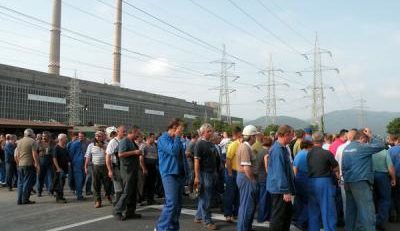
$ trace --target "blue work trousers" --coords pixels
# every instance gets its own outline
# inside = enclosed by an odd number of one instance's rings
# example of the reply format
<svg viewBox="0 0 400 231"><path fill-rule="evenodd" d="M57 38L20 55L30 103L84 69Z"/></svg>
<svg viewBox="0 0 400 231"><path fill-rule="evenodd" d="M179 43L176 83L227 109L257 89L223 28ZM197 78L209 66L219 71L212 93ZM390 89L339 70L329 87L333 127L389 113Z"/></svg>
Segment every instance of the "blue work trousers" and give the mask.
<svg viewBox="0 0 400 231"><path fill-rule="evenodd" d="M356 230L358 224L362 226L364 231L375 231L375 212L373 199L372 192L372 188L370 184L366 179L364 181L345 183L346 200L345 229L347 231L351 231Z"/></svg>
<svg viewBox="0 0 400 231"><path fill-rule="evenodd" d="M164 207L160 215L160 217L156 225L156 231L176 231L180 229L179 223L179 219L181 211L182 203L182 197L184 189L185 178L183 176L173 175L167 175L162 177L162 181L164 189L165 197Z"/></svg>
<svg viewBox="0 0 400 231"><path fill-rule="evenodd" d="M264 182L259 182L257 183L258 193L258 199L257 203L258 207L257 216L257 221L260 223L267 221L269 221L271 216L271 195L266 189L266 181L262 181Z"/></svg>
<svg viewBox="0 0 400 231"><path fill-rule="evenodd" d="M240 202L238 216L237 231L248 231L252 229L252 224L255 212L257 196L257 189L256 182L249 179L244 173L238 172L237 177L237 183L239 190L240 198Z"/></svg>
<svg viewBox="0 0 400 231"><path fill-rule="evenodd" d="M374 197L376 212L376 225L383 225L387 220L389 216L389 213L391 205L391 189L390 178L387 172L375 172L374 175Z"/></svg>
<svg viewBox="0 0 400 231"><path fill-rule="evenodd" d="M309 185L308 210L309 221L308 224L308 231L320 231L320 218L322 218L323 227L325 231L332 231L336 230L337 216L335 200L336 196L336 187L333 183L331 177L320 177L316 178L308 178Z"/></svg>
<svg viewBox="0 0 400 231"><path fill-rule="evenodd" d="M225 186L226 186L224 194L224 202L223 200L224 206L224 215L225 217L229 216L233 216L236 217L238 213L239 203L239 193L238 188L236 183L237 173L236 171L232 170L232 174L230 177L227 170L225 168Z"/></svg>
<svg viewBox="0 0 400 231"><path fill-rule="evenodd" d="M17 185L18 185L17 199L17 203L19 204L23 204L29 201L30 196L33 185L34 187L36 176L35 171L33 166L21 166L23 167L18 167L18 181Z"/></svg>
<svg viewBox="0 0 400 231"><path fill-rule="evenodd" d="M211 218L211 212L210 207L211 201L214 191L214 187L216 178L214 173L202 172L200 174L200 184L201 190L198 199L198 206L197 211L195 217L196 219L203 220L203 223L207 225L208 224L212 223Z"/></svg>
<svg viewBox="0 0 400 231"><path fill-rule="evenodd" d="M52 190L52 186L53 172L52 165L50 157L40 157L39 161L40 163L40 169L37 180L37 191L40 195L42 193L44 184L46 184L47 190L50 191L51 188ZM50 183L49 181L50 178Z"/></svg>
<svg viewBox="0 0 400 231"><path fill-rule="evenodd" d="M301 172L296 173L295 182L296 193L294 201L294 210L293 221L296 226L305 229L308 225L308 198L309 194L308 183L308 177L307 173Z"/></svg>
<svg viewBox="0 0 400 231"><path fill-rule="evenodd" d="M73 164L72 168L73 180L75 189L75 193L78 199L83 197L82 194L84 182L85 177L83 167L81 163L77 164Z"/></svg>

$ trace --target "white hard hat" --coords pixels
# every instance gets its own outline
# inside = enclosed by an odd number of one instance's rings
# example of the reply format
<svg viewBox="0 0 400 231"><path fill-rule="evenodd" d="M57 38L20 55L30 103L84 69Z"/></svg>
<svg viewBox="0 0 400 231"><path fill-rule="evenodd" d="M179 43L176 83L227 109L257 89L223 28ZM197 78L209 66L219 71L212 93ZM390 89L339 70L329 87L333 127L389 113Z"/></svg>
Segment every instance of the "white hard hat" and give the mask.
<svg viewBox="0 0 400 231"><path fill-rule="evenodd" d="M250 136L259 134L259 132L258 132L256 127L253 125L247 125L243 130L242 135L246 136Z"/></svg>

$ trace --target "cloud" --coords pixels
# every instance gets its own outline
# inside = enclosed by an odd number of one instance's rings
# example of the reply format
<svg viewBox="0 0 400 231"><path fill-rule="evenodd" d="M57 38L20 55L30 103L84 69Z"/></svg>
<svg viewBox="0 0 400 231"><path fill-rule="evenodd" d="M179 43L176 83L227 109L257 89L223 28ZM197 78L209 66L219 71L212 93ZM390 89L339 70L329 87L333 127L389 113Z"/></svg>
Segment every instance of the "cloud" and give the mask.
<svg viewBox="0 0 400 231"><path fill-rule="evenodd" d="M389 87L387 86L380 90L380 96L381 94L383 98L387 100L398 100L400 97L400 90L399 92L398 88L393 87Z"/></svg>
<svg viewBox="0 0 400 231"><path fill-rule="evenodd" d="M167 59L163 58L156 58L158 59L154 59L150 60L143 65L141 70L144 74L151 75L158 75L158 76L167 74L169 72L169 68L170 66Z"/></svg>

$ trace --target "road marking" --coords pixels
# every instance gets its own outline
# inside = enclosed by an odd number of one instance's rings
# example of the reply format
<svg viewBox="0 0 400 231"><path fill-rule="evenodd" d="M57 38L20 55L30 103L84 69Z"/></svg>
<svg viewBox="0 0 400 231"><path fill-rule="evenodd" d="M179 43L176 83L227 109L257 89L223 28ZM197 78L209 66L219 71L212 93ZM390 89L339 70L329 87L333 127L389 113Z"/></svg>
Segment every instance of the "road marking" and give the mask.
<svg viewBox="0 0 400 231"><path fill-rule="evenodd" d="M113 215L109 215L107 216L101 217L85 221L72 224L59 227L47 230L48 231L59 231L69 229L76 227L81 226L88 224L93 223L100 221L105 220L112 218L113 218ZM154 208L159 209L158 207L154 206L145 206L136 210L137 211L141 211L145 210L149 208Z"/></svg>

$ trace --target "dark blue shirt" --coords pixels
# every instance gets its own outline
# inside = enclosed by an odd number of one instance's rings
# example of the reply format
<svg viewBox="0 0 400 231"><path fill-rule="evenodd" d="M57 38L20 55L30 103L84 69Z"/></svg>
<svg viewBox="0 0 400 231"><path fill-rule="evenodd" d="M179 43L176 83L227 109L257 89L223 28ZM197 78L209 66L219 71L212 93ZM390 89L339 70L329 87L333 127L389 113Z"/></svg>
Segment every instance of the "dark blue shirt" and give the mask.
<svg viewBox="0 0 400 231"><path fill-rule="evenodd" d="M396 172L396 176L399 177L400 177L400 145L397 145L392 147L388 150L394 167L395 167Z"/></svg>
<svg viewBox="0 0 400 231"><path fill-rule="evenodd" d="M294 176L292 166L289 155L290 155L286 146L281 145L277 140L271 148L269 156L268 165L267 190L272 194L284 194L288 193L295 194L294 180Z"/></svg>
<svg viewBox="0 0 400 231"><path fill-rule="evenodd" d="M377 153L384 149L384 143L374 138L370 144L364 144L357 141L353 141L345 148L343 152L342 163L342 172L345 183L357 182L366 180L372 183L374 177L372 165L372 155Z"/></svg>
<svg viewBox="0 0 400 231"><path fill-rule="evenodd" d="M16 146L10 142L7 142L4 147L5 161L7 163L15 162L14 155L14 153Z"/></svg>

